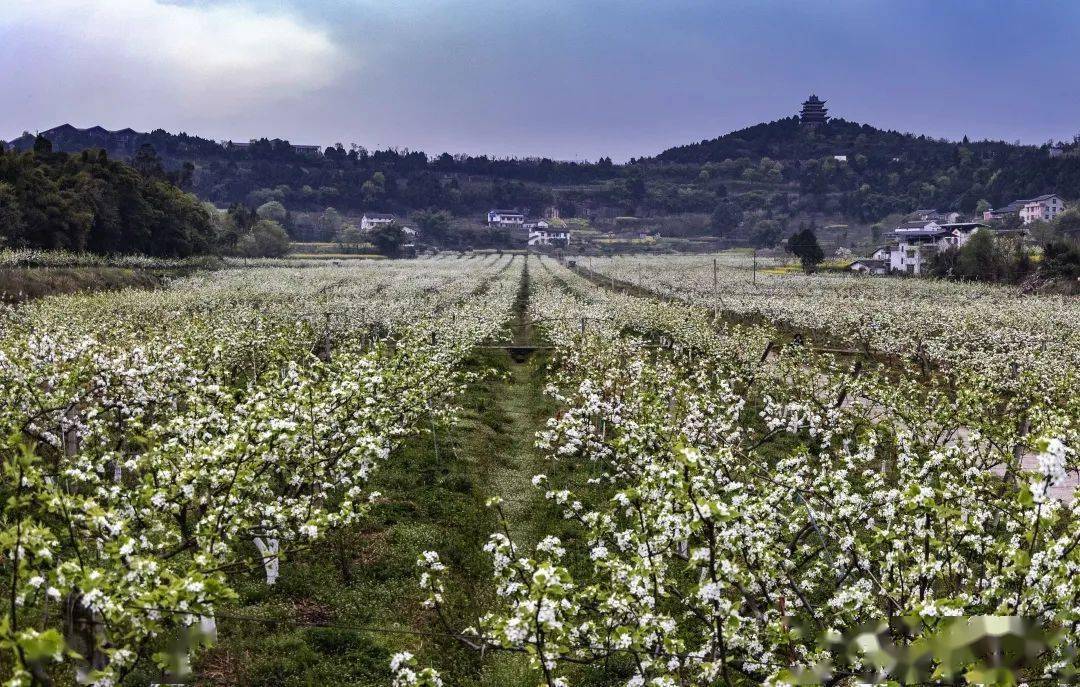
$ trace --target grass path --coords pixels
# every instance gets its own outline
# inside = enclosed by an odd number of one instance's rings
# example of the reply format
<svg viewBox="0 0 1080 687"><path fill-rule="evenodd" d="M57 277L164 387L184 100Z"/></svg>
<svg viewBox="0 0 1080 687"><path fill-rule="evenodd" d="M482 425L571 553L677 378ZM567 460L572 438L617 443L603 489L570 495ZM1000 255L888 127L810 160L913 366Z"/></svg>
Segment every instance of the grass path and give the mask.
<svg viewBox="0 0 1080 687"><path fill-rule="evenodd" d="M553 412L552 402L544 396L547 356L541 351L529 351L528 348L538 344L538 336L528 318L529 279L526 265L514 312L512 346L516 347L506 354L506 377L491 399L493 408L498 409L503 421L500 450L490 469L488 488L490 495L501 497L511 534L519 546L531 547L540 537L535 509L544 502L530 480L537 473L543 471L544 458L535 447L535 436Z"/></svg>

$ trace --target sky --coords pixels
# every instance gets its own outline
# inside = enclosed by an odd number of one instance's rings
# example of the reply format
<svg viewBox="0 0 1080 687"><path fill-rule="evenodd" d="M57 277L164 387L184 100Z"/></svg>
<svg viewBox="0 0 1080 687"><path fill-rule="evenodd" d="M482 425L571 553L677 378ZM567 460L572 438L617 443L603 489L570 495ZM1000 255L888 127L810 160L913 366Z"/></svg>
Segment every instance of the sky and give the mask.
<svg viewBox="0 0 1080 687"><path fill-rule="evenodd" d="M297 144L387 146L425 151L594 160L605 155L620 161L794 114L811 91L826 99L832 115L881 127L956 139L964 136L1041 144L1049 139L1069 140L1080 131L1080 2L1029 0L818 0L811 2L755 0L0 0L0 139L61 124L185 132L219 140L281 137Z"/></svg>

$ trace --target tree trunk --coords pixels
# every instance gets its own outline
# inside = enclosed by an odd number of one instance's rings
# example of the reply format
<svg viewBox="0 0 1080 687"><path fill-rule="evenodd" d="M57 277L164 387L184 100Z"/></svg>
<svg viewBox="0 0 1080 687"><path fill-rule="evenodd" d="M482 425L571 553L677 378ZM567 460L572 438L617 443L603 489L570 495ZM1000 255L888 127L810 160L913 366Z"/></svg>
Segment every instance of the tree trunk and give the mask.
<svg viewBox="0 0 1080 687"><path fill-rule="evenodd" d="M254 542L262 558L266 576L267 585L272 586L275 584L279 573L279 561L278 557L279 547L279 539L267 537L265 540L260 537L255 537Z"/></svg>

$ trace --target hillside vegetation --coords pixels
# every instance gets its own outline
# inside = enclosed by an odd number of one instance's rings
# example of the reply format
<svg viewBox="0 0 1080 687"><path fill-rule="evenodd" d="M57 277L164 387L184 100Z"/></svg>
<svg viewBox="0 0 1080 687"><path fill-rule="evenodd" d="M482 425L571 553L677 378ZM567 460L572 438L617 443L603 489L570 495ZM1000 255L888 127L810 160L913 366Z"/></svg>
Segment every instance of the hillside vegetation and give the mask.
<svg viewBox="0 0 1080 687"><path fill-rule="evenodd" d="M86 151L76 154L53 152L47 141L41 138L42 143L29 153L0 151L0 245L16 248L60 249L101 253L136 252L154 256L185 256L209 252L213 246L213 233L208 214L196 198L182 192L162 176L144 175L129 165L109 158L103 151Z"/></svg>
<svg viewBox="0 0 1080 687"><path fill-rule="evenodd" d="M258 209L297 241L335 241L367 211L391 212L420 230L419 244L453 249L513 247L513 236L483 226L484 212L493 207L522 208L533 214L555 207L563 219L588 218L590 229L613 234L718 239L730 246L772 247L805 225L816 227L826 249L864 249L879 242L899 215L924 207L974 213L1018 199L1055 191L1069 201L1080 197L1080 155L1074 142L1059 157L1051 157L1047 146L1018 145L997 141L950 141L879 129L837 118L811 130L791 116L617 165L609 157L593 162L560 162L545 158L499 159L484 155L430 155L406 149L369 150L337 144L321 151L274 138L239 144L156 130L150 134L64 126L11 142L16 150L29 150L43 140L79 158L7 155L8 165L45 163L53 172L74 167L72 175L116 157L125 159L146 179L146 188L177 204L182 197L164 181L218 207L232 207L226 226L217 227L219 252L278 255L257 239L251 211ZM85 199L84 183L56 182L82 199L49 215L65 219L61 227L8 232L8 244L109 250L116 244L114 215ZM180 204L179 211L124 225L139 227L143 242L128 247L156 254L182 254L205 246L201 215ZM165 217L180 217L180 227L160 227ZM0 208L11 205L10 190L0 197ZM276 227L272 235L274 247L284 243ZM161 232L164 242L146 238ZM87 207L95 220L87 226Z"/></svg>

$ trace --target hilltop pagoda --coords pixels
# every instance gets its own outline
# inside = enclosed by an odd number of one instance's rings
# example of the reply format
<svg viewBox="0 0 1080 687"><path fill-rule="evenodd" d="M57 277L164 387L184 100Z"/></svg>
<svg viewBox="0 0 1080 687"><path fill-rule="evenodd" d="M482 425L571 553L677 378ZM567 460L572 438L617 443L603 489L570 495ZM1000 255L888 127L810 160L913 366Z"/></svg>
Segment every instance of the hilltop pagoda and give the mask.
<svg viewBox="0 0 1080 687"><path fill-rule="evenodd" d="M802 109L800 113L801 124L805 126L816 127L826 123L828 118L824 100L819 99L816 95L812 94L807 101L802 104Z"/></svg>

